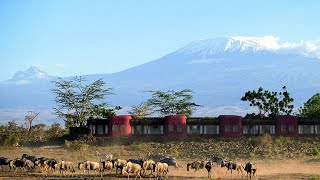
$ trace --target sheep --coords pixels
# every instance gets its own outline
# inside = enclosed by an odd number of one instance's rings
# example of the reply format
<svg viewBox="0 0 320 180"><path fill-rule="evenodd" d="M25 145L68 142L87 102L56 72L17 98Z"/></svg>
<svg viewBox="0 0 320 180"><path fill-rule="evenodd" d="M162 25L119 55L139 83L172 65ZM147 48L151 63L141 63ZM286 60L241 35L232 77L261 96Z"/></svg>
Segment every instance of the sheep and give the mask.
<svg viewBox="0 0 320 180"><path fill-rule="evenodd" d="M250 174L250 180L252 175L255 176L257 176L257 169L252 162L248 162L248 164L247 162L244 168L244 169L247 173L247 179Z"/></svg>
<svg viewBox="0 0 320 180"><path fill-rule="evenodd" d="M83 169L83 173L85 173L85 170L88 170L88 174L90 174L90 170L94 170L97 174L97 172L101 172L103 170L100 167L100 163L96 162L86 161L78 164L78 169L81 170Z"/></svg>
<svg viewBox="0 0 320 180"><path fill-rule="evenodd" d="M127 173L128 178L129 180L129 174L131 173L136 175L135 178L136 179L139 175L140 180L141 178L141 171L142 169L140 165L139 164L131 163L133 162L128 162L124 165L123 170L123 171Z"/></svg>
<svg viewBox="0 0 320 180"><path fill-rule="evenodd" d="M152 172L154 169L155 162L152 160L146 160L148 161L144 161L142 164L142 168L143 172L142 174L145 174L147 170L150 170L151 174L154 174Z"/></svg>
<svg viewBox="0 0 320 180"><path fill-rule="evenodd" d="M199 169L203 169L206 163L203 161L193 161L195 162L189 163L187 165L187 171L189 171L190 167L193 169L195 169L195 172L199 170Z"/></svg>
<svg viewBox="0 0 320 180"><path fill-rule="evenodd" d="M123 174L123 169L124 165L128 162L126 160L120 159L115 159L117 160L112 160L113 165L116 169L116 174L118 174L118 169L122 170L121 171L121 174Z"/></svg>
<svg viewBox="0 0 320 180"><path fill-rule="evenodd" d="M155 164L155 168L154 169L156 172L156 177L159 177L160 174L160 179L161 177L161 180L163 175L167 176L168 171L169 173L168 165L167 163L163 163L159 162Z"/></svg>
<svg viewBox="0 0 320 180"><path fill-rule="evenodd" d="M70 161L61 161L58 163L54 165L55 169L59 169L60 175L60 177L63 173L64 172L68 172L68 171L70 172L72 177L73 177L73 173L75 173L75 171L74 166L73 168L74 163Z"/></svg>
<svg viewBox="0 0 320 180"><path fill-rule="evenodd" d="M103 172L106 170L110 170L111 171L114 167L113 168L113 163L110 161L103 161L101 162L102 166L101 168L102 174L103 177Z"/></svg>

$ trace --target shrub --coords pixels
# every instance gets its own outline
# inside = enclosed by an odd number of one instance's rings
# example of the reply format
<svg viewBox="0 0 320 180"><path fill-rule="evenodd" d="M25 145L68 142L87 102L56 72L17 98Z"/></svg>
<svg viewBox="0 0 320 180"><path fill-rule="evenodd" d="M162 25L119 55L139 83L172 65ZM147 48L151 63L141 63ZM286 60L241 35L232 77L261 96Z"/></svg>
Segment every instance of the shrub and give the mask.
<svg viewBox="0 0 320 180"><path fill-rule="evenodd" d="M12 133L8 133L10 134L7 134L1 137L0 142L0 143L2 146L13 147L19 146L19 145L21 141L19 135Z"/></svg>
<svg viewBox="0 0 320 180"><path fill-rule="evenodd" d="M310 154L312 156L319 156L320 154L320 152L318 148L317 147L313 147L312 149L311 147Z"/></svg>
<svg viewBox="0 0 320 180"><path fill-rule="evenodd" d="M284 146L291 145L293 142L290 137L286 137L280 136L281 137L277 137L275 140L275 144L278 145L279 145L282 146L280 145Z"/></svg>
<svg viewBox="0 0 320 180"><path fill-rule="evenodd" d="M78 150L83 151L88 150L89 146L85 141L78 140L72 141L65 140L65 142L63 146L65 149L72 150Z"/></svg>
<svg viewBox="0 0 320 180"><path fill-rule="evenodd" d="M310 180L320 180L320 175L313 175L308 178Z"/></svg>

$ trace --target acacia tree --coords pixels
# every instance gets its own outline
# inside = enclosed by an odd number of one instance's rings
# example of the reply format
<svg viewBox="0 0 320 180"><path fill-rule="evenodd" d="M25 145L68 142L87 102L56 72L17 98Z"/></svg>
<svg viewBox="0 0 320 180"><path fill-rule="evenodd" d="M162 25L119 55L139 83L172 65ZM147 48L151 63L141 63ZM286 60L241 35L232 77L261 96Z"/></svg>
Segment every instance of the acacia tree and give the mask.
<svg viewBox="0 0 320 180"><path fill-rule="evenodd" d="M143 102L137 105L135 105L131 107L131 111L129 111L129 115L130 114L139 119L151 115L151 110L152 110L148 102Z"/></svg>
<svg viewBox="0 0 320 180"><path fill-rule="evenodd" d="M39 116L40 112L38 112L30 111L30 115L25 116L25 121L26 129L30 132L32 125L33 121Z"/></svg>
<svg viewBox="0 0 320 180"><path fill-rule="evenodd" d="M251 91L247 91L243 97L241 99L242 101L246 101L250 102L250 106L254 106L258 107L259 113L258 115L261 117L273 117L280 114L285 114L289 115L293 110L294 106L289 103L292 103L294 99L290 97L290 94L286 91L286 87L285 86L281 89L284 91L280 92L273 92L268 90L264 90L261 86L256 92L255 90Z"/></svg>
<svg viewBox="0 0 320 180"><path fill-rule="evenodd" d="M107 95L112 95L111 88L105 88L105 82L101 79L97 80L90 84L86 83L86 80L80 76L81 77L75 77L70 80L65 80L61 78L54 82L56 87L51 90L56 95L55 100L57 106L54 110L54 114L64 119L66 123L66 127L74 126L85 127L87 119L91 116L102 116L113 115L115 109L109 108L108 104L103 101Z"/></svg>
<svg viewBox="0 0 320 180"><path fill-rule="evenodd" d="M148 91L152 93L152 98L150 98L147 102L153 110L153 111L165 116L172 115L182 115L191 116L196 107L201 106L191 101L192 101L193 97L190 93L192 93L192 90L188 89L184 89L184 90L176 92L177 91L170 90L166 92L158 91Z"/></svg>
<svg viewBox="0 0 320 180"><path fill-rule="evenodd" d="M305 104L304 102L304 106L299 108L299 113L301 116L308 117L320 117L320 93L317 93L311 97Z"/></svg>

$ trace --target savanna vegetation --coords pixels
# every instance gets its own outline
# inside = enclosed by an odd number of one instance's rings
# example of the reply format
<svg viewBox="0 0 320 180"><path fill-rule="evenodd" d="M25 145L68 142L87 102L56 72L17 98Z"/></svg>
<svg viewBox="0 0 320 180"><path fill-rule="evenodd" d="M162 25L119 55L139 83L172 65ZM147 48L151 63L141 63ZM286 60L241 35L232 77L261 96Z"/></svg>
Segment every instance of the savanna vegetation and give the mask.
<svg viewBox="0 0 320 180"><path fill-rule="evenodd" d="M310 162L320 162L320 137L274 137L267 134L262 136L246 138L190 138L183 139L162 137L116 138L97 138L90 135L82 136L75 140L68 139L68 129L56 123L51 125L41 124L33 124L33 120L39 117L37 112L30 112L25 118L25 124L18 125L15 121L11 121L4 125L0 125L0 156L5 156L13 158L18 157L23 153L31 153L40 156L48 156L59 159L68 157L69 160L82 161L89 159L101 159L101 152L111 153L116 157L130 158L135 157L143 157L150 152L165 154L184 161L199 159L209 159L215 155L241 161L248 160L286 160L290 159L303 160ZM105 98L113 94L111 88L106 88L106 84L100 79L90 84L80 77L69 80L60 79L54 82L57 87L52 90L56 97L55 101L57 105L54 109L54 113L59 117L65 120L65 127L77 126L85 128L87 119L93 116L106 118L115 115L115 110L122 108L118 106L113 107L105 102ZM152 94L151 98L140 104L132 107L130 114L138 118L149 116L155 113L162 116L171 115L186 115L191 116L193 111L201 105L193 102L192 90L187 89L180 91L147 91ZM293 110L292 99L284 86L281 92L274 92L260 88L256 91L247 91L240 100L249 102L251 106L256 106L259 112L257 115L261 117L273 117L280 114L291 114ZM301 116L313 116L318 117L320 107L319 94L316 94L301 107L299 111ZM309 178L311 179L318 178L318 174Z"/></svg>

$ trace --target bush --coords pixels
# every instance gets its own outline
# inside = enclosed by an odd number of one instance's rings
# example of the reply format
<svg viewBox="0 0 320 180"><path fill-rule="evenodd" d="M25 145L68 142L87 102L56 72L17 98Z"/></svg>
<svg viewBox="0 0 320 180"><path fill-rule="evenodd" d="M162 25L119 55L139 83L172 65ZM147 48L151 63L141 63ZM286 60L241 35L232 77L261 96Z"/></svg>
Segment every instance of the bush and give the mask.
<svg viewBox="0 0 320 180"><path fill-rule="evenodd" d="M320 176L318 175L313 175L307 179L311 180L320 180Z"/></svg>
<svg viewBox="0 0 320 180"><path fill-rule="evenodd" d="M317 147L313 147L312 149L311 147L310 154L312 156L319 156L320 155L320 151Z"/></svg>
<svg viewBox="0 0 320 180"><path fill-rule="evenodd" d="M72 141L65 140L65 142L63 146L65 149L72 150L77 150L84 151L88 150L89 146L85 141L78 140Z"/></svg>
<svg viewBox="0 0 320 180"><path fill-rule="evenodd" d="M264 134L264 135L257 137L249 138L248 143L249 146L260 147L270 147L273 143L273 142L272 138L270 134Z"/></svg>
<svg viewBox="0 0 320 180"><path fill-rule="evenodd" d="M16 134L12 133L8 133L10 134L7 134L1 137L0 142L0 143L2 146L13 147L19 146L20 142L21 142L20 137Z"/></svg>
<svg viewBox="0 0 320 180"><path fill-rule="evenodd" d="M293 142L290 137L286 137L280 136L281 137L277 137L275 140L275 144L277 145L284 146L291 145Z"/></svg>

